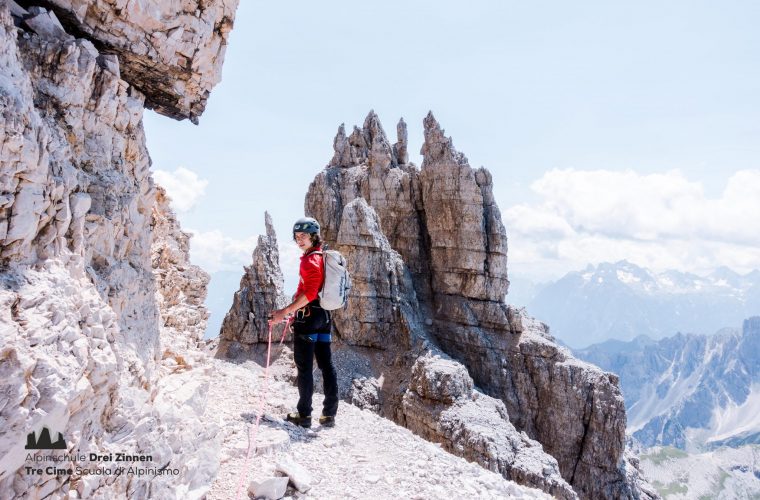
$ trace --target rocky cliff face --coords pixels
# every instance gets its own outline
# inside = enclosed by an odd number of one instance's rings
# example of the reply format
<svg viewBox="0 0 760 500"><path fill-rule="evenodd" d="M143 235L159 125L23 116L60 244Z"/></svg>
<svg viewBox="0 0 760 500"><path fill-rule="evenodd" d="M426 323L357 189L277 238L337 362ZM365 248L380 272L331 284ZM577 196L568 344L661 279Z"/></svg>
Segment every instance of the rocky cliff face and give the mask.
<svg viewBox="0 0 760 500"><path fill-rule="evenodd" d="M342 222L353 199L362 198L378 213L378 227L409 269L416 297L412 298L421 317L417 330L432 339L447 354L465 365L475 384L485 393L504 402L511 424L542 444L544 450L557 460L563 477L582 498L640 497L643 490L627 476L633 468L624 455L625 409L616 378L575 359L551 340L544 326L503 302L508 288L506 232L492 194L492 179L486 168L471 169L465 156L458 152L431 114L425 118L424 160L420 171L414 165L399 163L398 150L406 147L405 125L400 122L398 143L391 146L375 114L371 112L363 125L347 138L341 126L335 141L335 155L331 163L310 185L304 210L323 224L327 241L350 253L352 248L341 245ZM367 303L354 302L339 317L362 318ZM357 331L344 332L346 325L336 319L336 331L350 339ZM360 296L365 293L360 282L351 293ZM364 268L382 265L365 260ZM406 326L402 324L392 330L403 332Z"/></svg>
<svg viewBox="0 0 760 500"><path fill-rule="evenodd" d="M486 168L472 169L463 154L457 152L431 114L424 121L423 168L408 163L406 125L402 120L397 127L398 139L392 146L375 114L370 112L362 128L355 127L348 137L342 124L334 141L335 154L329 165L310 184L304 211L320 221L326 241L345 255L354 281L347 309L334 314L339 377L345 397L360 406L373 409L452 451L519 482L540 488L560 498L645 498L654 496L624 452L625 411L616 378L578 360L553 342L545 326L503 302L509 283L507 277L507 238L492 192L492 179Z"/></svg>
<svg viewBox="0 0 760 500"><path fill-rule="evenodd" d="M202 411L204 389L191 370L204 370L194 342L205 326L206 314L198 305L203 301L207 276L187 264L187 236L180 232L161 192L153 187L141 119L144 103L159 103L161 92L139 82L140 72L122 70L136 46L109 44L106 38L138 40L149 31L184 30L181 18L164 17L154 8L139 11L142 18L126 24L116 21L136 11L109 4L114 16L106 15L98 2L58 2L54 12L38 7L22 8L10 1L0 5L0 205L0 301L4 303L0 320L3 342L0 416L4 424L0 434L0 487L9 497L68 493L82 498L145 497L159 498L200 497L217 468L203 460L214 449L213 429L202 428L197 417ZM30 475L24 472L28 452L24 449L27 433L38 433L45 427L62 434L67 442L67 453L127 453L152 455L148 468L170 470L172 475L120 476ZM192 60L200 65L183 67L181 73L204 84L183 86L167 69L160 79L184 96L176 105L177 115L192 117L201 109L209 87L220 73L209 61L222 54L201 44ZM98 461L78 460L74 463L86 468L102 466ZM208 8L217 11L224 2L208 3Z"/></svg>
<svg viewBox="0 0 760 500"><path fill-rule="evenodd" d="M336 347L337 366L343 394L359 407L373 410L404 425L425 438L440 443L450 452L463 456L522 484L537 487L564 499L578 498L568 483L561 478L557 461L544 453L539 443L518 432L510 422L502 402L474 390L472 380L464 366L448 357L426 337L410 273L399 254L393 250L381 230L378 216L362 197L348 203L342 213L341 228L337 236L337 247L347 258L354 288L349 300L348 310L362 311L357 315L334 314L335 330L340 332L342 343ZM261 307L264 301L248 300L244 302L240 297L269 297L271 301L281 293L281 280L272 280L271 276L281 276L278 260L261 258L270 253L269 242L275 241L273 236L261 238L255 251L253 265L247 268L232 308L225 319L225 324L244 324L236 319L243 317L246 310L251 318L271 312L273 306ZM266 342L267 324L249 321L235 340L220 340L217 357L236 360L255 353L255 342Z"/></svg>

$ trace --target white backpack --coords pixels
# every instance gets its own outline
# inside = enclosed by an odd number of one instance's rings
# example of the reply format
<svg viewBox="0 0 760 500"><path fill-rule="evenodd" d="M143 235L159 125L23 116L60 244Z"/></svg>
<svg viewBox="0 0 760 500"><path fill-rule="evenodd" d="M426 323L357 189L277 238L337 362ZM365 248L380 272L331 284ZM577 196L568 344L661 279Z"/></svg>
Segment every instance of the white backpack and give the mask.
<svg viewBox="0 0 760 500"><path fill-rule="evenodd" d="M345 258L336 250L327 250L325 245L325 250L314 253L321 253L323 257L324 281L323 286L319 293L320 305L323 309L330 311L342 308L346 305L348 298L349 291L351 287L351 282Z"/></svg>

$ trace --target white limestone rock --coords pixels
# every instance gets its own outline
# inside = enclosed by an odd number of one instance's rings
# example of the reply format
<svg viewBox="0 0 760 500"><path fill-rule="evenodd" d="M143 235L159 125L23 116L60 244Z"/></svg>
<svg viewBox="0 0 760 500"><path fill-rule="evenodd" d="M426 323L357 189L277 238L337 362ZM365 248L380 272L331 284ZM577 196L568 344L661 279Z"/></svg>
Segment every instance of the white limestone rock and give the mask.
<svg viewBox="0 0 760 500"><path fill-rule="evenodd" d="M297 490L303 493L307 492L311 487L312 477L308 470L301 465L291 460L285 459L277 462L276 465L276 470L286 475L293 484Z"/></svg>
<svg viewBox="0 0 760 500"><path fill-rule="evenodd" d="M264 479L251 481L248 491L256 498L261 498L269 500L278 500L284 496L287 489L288 481L288 477L272 477Z"/></svg>
<svg viewBox="0 0 760 500"><path fill-rule="evenodd" d="M466 369L463 365L452 360L438 356L419 357L412 370L412 382L409 388L423 398L438 401L449 404L462 397L469 397L473 389L473 382Z"/></svg>
<svg viewBox="0 0 760 500"><path fill-rule="evenodd" d="M75 37L67 34L60 22L53 12L40 9L39 13L30 17L24 18L24 23L43 38L64 41L68 39L70 40Z"/></svg>
<svg viewBox="0 0 760 500"><path fill-rule="evenodd" d="M197 266L190 264L189 246L190 242L190 235L182 231L163 188L159 186L156 190L156 201L152 213L153 242L151 249L153 273L157 284L156 300L159 307L162 325L161 336L161 357L165 360L173 360L180 366L194 360L181 356L188 353L195 358L203 358L200 348L209 314L204 304L210 278L208 274Z"/></svg>
<svg viewBox="0 0 760 500"><path fill-rule="evenodd" d="M108 498L202 498L218 470L219 428L200 424L211 376L197 345L207 314L202 306L208 277L188 263L187 240L154 188L141 120L144 98L134 85L120 79L116 58L100 54L91 41L60 34L47 9L35 8L13 14L31 18L32 24L14 23L5 2L0 5L0 272L0 333L2 337L0 399L0 489L7 498L37 497ZM24 474L25 436L44 427L63 433L71 451L103 454L126 451L153 455L152 468L167 467L177 473L170 476L89 476L76 481ZM108 23L100 22L98 29L108 31Z"/></svg>
<svg viewBox="0 0 760 500"><path fill-rule="evenodd" d="M138 2L95 0L51 0L53 5L68 15L65 23L119 57L122 79L139 89L146 98L146 105L160 113L178 119L187 118L195 122L202 113L211 90L221 80L224 57L230 31L233 26L238 0L174 0L163 2Z"/></svg>

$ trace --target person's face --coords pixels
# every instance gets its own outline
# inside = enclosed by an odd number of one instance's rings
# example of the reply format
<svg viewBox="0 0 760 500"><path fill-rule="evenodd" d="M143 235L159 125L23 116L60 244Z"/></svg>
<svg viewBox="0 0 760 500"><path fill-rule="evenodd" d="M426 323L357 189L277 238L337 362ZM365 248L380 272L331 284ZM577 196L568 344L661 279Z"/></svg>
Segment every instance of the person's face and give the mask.
<svg viewBox="0 0 760 500"><path fill-rule="evenodd" d="M295 241L297 245L301 250L305 252L307 250L311 247L311 237L309 233L300 232L296 232L294 236Z"/></svg>

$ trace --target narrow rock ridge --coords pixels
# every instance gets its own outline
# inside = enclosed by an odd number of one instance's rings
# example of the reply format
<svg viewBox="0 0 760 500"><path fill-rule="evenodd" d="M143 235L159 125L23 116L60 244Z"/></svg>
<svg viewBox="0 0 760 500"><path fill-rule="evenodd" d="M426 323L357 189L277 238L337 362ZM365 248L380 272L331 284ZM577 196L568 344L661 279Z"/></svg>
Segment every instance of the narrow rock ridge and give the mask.
<svg viewBox="0 0 760 500"><path fill-rule="evenodd" d="M209 277L188 262L188 236L180 230L163 191L153 185L142 122L145 95L124 78L124 67L116 53L105 53L104 44L81 38L69 19L59 22L57 14L45 7L0 3L0 209L0 330L2 336L0 392L8 397L0 409L0 489L6 498L200 498L205 494L218 470L218 428L200 423L210 371L197 345L208 314L202 306ZM149 469L170 468L173 474L104 476L95 474L78 477L26 474L26 435L46 428L65 437L68 453L103 454L122 452L150 455ZM96 2L78 2L70 10L88 16L99 13ZM93 30L103 34L111 30L104 16ZM104 463L76 460L72 466L97 467ZM172 72L166 70L163 83L174 86ZM194 60L201 61L207 49L199 49ZM155 9L141 15L158 15Z"/></svg>
<svg viewBox="0 0 760 500"><path fill-rule="evenodd" d="M268 315L274 310L284 307L288 302L284 292L284 279L279 264L279 253L276 236L270 215L265 212L266 235L260 235L252 256L252 264L245 267L239 290L234 294L233 303L221 326L217 356L229 359L247 359L250 355L250 350L258 344L267 342L269 330ZM293 334L287 333L286 340L291 342Z"/></svg>
<svg viewBox="0 0 760 500"><path fill-rule="evenodd" d="M51 7L68 32L91 41L105 57L111 57L120 69L122 79L138 89L145 97L145 105L164 115L177 119L189 119L195 123L203 112L211 90L221 79L225 51L239 0L206 0L202 1L180 0L172 2L151 2L140 4L125 1L85 0L45 0L41 5ZM36 5L27 1L20 3Z"/></svg>
<svg viewBox="0 0 760 500"><path fill-rule="evenodd" d="M348 254L349 269L359 277L346 310L335 314L336 329L347 344L384 349L386 358L418 334L466 367L479 389L504 403L511 425L541 443L545 451L557 459L562 476L581 498L647 498L654 495L624 453L625 410L616 378L576 359L554 343L545 326L504 302L509 283L507 276L507 238L494 197L491 174L485 168L471 169L465 156L455 148L431 113L424 120L423 167L399 161L398 147L391 148L374 112L370 112L362 129L354 128L352 144L341 127L335 140L336 157L310 184L304 211L320 221L326 241ZM414 359L398 364L398 378L384 376L386 390L373 373L363 373L364 381L344 381L357 393L349 397L357 401L369 401L384 414L404 423L403 403L386 388L390 382L405 388ZM415 294L408 290L407 278L399 274L395 282L380 275L400 268L387 251L369 250L368 235L380 231L407 270ZM353 201L361 198L377 215L378 223L358 234L356 220L368 219ZM396 312L406 301L416 313L411 317ZM399 143L406 144L404 122L399 124ZM363 257L356 261L349 255L355 252ZM355 144L347 157L347 145ZM399 360L411 355L398 353ZM355 235L364 243L357 246ZM380 336L371 332L389 332Z"/></svg>

